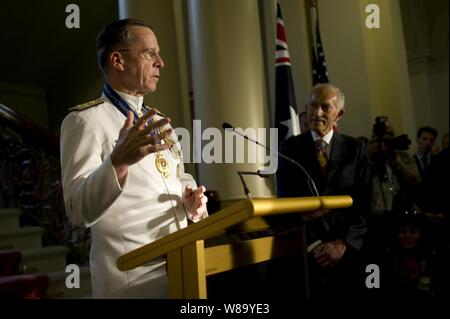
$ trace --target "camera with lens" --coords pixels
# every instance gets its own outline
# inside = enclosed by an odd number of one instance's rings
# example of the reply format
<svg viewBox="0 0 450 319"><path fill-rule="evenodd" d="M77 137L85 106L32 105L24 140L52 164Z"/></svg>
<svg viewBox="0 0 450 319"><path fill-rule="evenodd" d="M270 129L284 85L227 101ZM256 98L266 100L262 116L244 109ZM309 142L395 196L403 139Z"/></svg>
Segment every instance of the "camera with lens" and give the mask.
<svg viewBox="0 0 450 319"><path fill-rule="evenodd" d="M406 134L401 135L393 138L393 131L387 131L386 123L388 122L388 116L379 116L375 118L375 123L373 127L373 132L375 136L380 143L382 142L385 144L388 151L399 150L408 150L411 143L411 141Z"/></svg>

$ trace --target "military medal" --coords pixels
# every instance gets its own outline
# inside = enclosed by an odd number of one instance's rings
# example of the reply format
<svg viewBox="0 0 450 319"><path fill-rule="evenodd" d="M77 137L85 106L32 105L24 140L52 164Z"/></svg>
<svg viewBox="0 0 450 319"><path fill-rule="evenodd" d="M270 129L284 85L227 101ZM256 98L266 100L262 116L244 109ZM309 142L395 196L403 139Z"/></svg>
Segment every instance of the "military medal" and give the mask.
<svg viewBox="0 0 450 319"><path fill-rule="evenodd" d="M155 164L158 171L166 178L170 177L169 176L169 166L167 161L163 156L163 155L158 152L156 155Z"/></svg>
<svg viewBox="0 0 450 319"><path fill-rule="evenodd" d="M165 143L169 145L170 147L171 148L175 143L171 137L169 137L171 136L167 137L163 139ZM161 134L165 132L167 130L164 128L160 128L159 130Z"/></svg>
<svg viewBox="0 0 450 319"><path fill-rule="evenodd" d="M136 121L144 114L141 112L137 112L130 107L110 86L108 83L105 83L103 87L103 91L105 95L118 110L126 117L127 117L129 111L134 112L134 123L138 122ZM160 152L156 152L155 165L157 169L165 178L169 178L169 163ZM166 144L169 144L171 147L176 143L169 137L163 139ZM158 134L160 134L166 130L163 128L158 129ZM143 102L142 107L145 110L147 110ZM162 116L164 114L157 113Z"/></svg>
<svg viewBox="0 0 450 319"><path fill-rule="evenodd" d="M157 170L166 178L170 177L169 176L169 165L167 161L160 152L157 152L156 155L155 163ZM165 143L170 145L171 148L173 144L173 141L168 137L163 139ZM160 137L165 130L167 129L163 128L159 128L158 131Z"/></svg>

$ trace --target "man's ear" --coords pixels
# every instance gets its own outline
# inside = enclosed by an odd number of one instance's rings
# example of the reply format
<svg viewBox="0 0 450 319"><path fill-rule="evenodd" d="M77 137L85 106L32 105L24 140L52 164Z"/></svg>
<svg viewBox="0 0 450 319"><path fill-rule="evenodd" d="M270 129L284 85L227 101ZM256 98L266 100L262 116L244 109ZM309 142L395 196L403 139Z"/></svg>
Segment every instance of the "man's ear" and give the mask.
<svg viewBox="0 0 450 319"><path fill-rule="evenodd" d="M345 111L344 109L341 109L338 113L337 117L335 121L336 123L340 120L343 115Z"/></svg>
<svg viewBox="0 0 450 319"><path fill-rule="evenodd" d="M115 51L110 54L110 60L112 67L119 71L124 71L124 62L120 53L116 51Z"/></svg>

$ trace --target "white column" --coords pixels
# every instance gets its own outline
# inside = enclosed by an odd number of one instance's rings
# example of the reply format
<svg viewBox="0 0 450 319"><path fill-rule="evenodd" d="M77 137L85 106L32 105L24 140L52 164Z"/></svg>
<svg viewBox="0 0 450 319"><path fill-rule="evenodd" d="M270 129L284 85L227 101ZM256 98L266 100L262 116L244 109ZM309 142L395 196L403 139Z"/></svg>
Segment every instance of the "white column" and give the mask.
<svg viewBox="0 0 450 319"><path fill-rule="evenodd" d="M189 77L187 69L188 60L188 56L185 45L186 42L185 37L187 33L184 27L184 22L182 13L184 0L119 0L119 19L134 18L143 20L152 26L156 33L161 52L161 55L165 63L165 67L161 70L161 75L156 92L146 95L145 102L147 105L156 107L171 118L173 127L176 128L181 127L191 131L192 127L191 115L189 103L189 88L188 83ZM194 165L189 163L189 158L185 164L185 169L195 177L196 174Z"/></svg>
<svg viewBox="0 0 450 319"><path fill-rule="evenodd" d="M397 133L407 133L414 139L415 131L413 106L409 80L403 30L401 23L401 14L398 0L348 0L344 1L318 0L319 5L321 33L331 81L343 89L346 96L346 106L347 112L340 123L341 131L350 135L370 135L374 117L378 115L388 115ZM371 13L366 13L366 7L370 4L376 4L380 10L380 28L366 28L366 18Z"/></svg>
<svg viewBox="0 0 450 319"><path fill-rule="evenodd" d="M222 122L228 122L236 127L255 129L265 128L269 127L266 87L265 81L258 0L233 0L221 1L199 0L189 0L187 4L189 27L192 80L195 114L195 119L201 120L202 129L211 128L217 128L223 135ZM208 164L203 161L198 166L199 178L208 188L218 190L221 198L227 200L245 197L237 174L237 170L256 171L262 167L262 163L249 163L246 155L246 163L221 164ZM253 197L270 196L272 186L258 176L246 176L245 179ZM213 138L205 136L203 147ZM222 148L225 152L224 138L221 138ZM254 147L245 143L245 150ZM222 162L226 158L223 151Z"/></svg>

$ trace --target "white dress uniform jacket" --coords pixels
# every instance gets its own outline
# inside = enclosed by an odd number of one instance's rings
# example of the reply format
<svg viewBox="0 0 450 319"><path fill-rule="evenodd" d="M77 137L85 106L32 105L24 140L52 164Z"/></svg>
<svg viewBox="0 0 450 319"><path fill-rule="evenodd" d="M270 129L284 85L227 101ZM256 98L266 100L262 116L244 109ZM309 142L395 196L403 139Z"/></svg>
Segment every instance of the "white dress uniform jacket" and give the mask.
<svg viewBox="0 0 450 319"><path fill-rule="evenodd" d="M122 189L118 182L110 157L119 136L119 132L125 122L125 116L103 95L103 103L80 111L73 111L64 119L61 130L61 155L62 177L65 205L68 218L73 224L91 226L91 240L90 263L93 298L167 298L167 278L164 259L159 259L124 273L117 268L116 261L118 257L133 250L187 226L187 213L181 200L185 185L191 185L194 190L197 186L191 175L184 173L181 152L167 150L161 153L169 164L169 175L166 179L155 167L155 154L151 154L129 168L125 184ZM141 111L143 97L136 97L117 92L136 112ZM206 211L202 218L208 216Z"/></svg>

